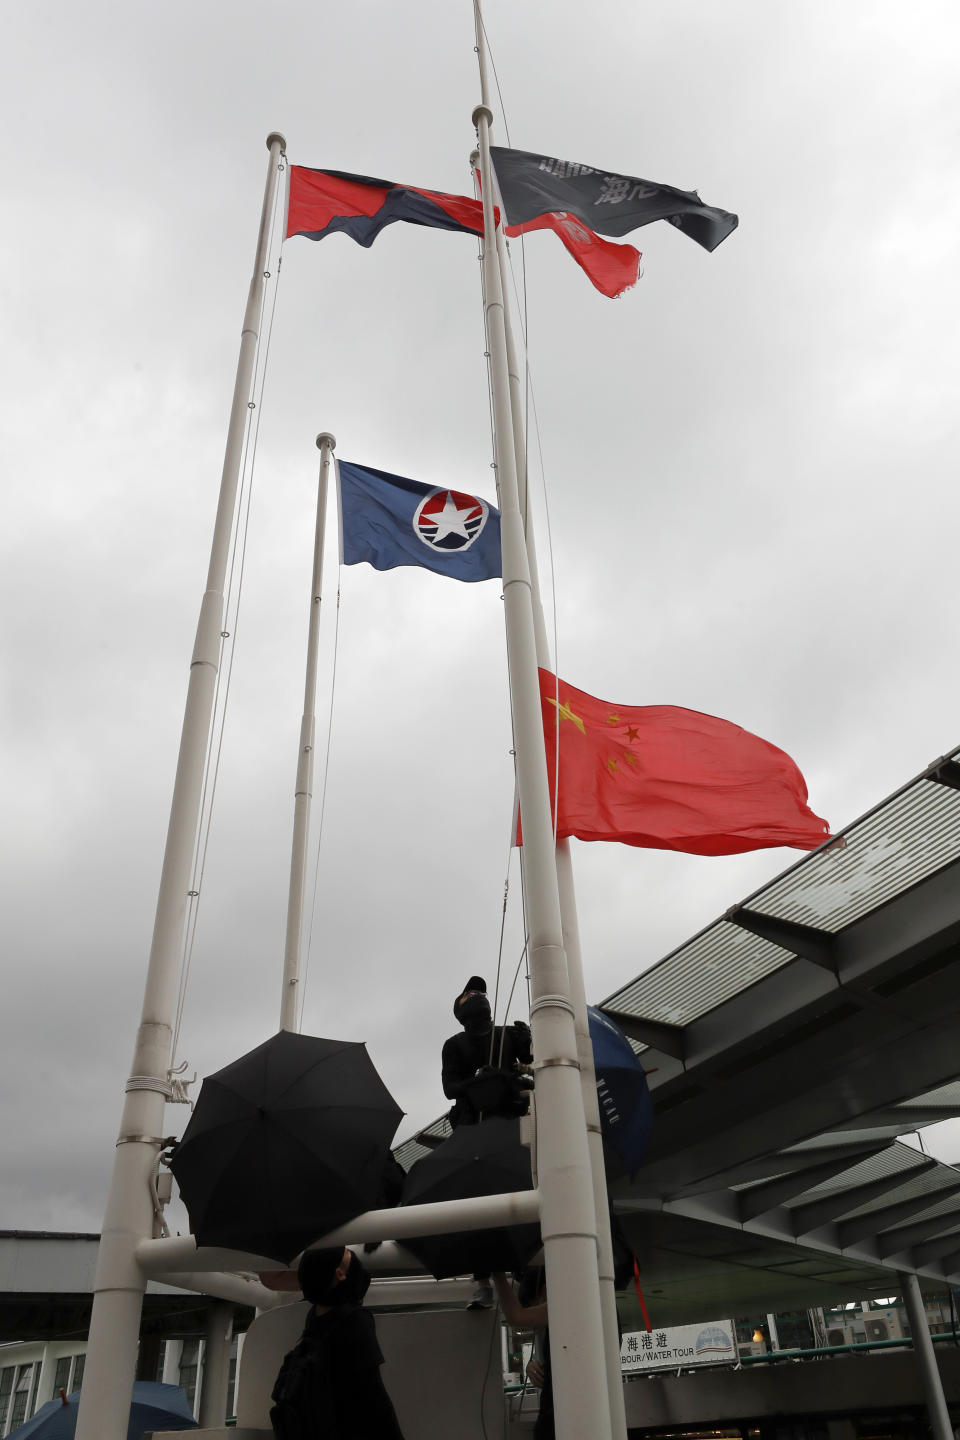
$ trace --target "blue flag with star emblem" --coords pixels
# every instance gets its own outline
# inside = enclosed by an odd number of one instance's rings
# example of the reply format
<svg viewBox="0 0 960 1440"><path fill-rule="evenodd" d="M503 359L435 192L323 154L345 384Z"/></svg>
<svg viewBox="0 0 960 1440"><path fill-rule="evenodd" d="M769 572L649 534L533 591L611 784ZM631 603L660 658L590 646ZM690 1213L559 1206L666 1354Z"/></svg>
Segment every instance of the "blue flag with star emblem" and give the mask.
<svg viewBox="0 0 960 1440"><path fill-rule="evenodd" d="M446 487L431 486L353 462L337 461L340 502L340 552L342 564L368 563L380 571L413 564L468 583L501 576L500 513L495 507L479 496Z"/></svg>

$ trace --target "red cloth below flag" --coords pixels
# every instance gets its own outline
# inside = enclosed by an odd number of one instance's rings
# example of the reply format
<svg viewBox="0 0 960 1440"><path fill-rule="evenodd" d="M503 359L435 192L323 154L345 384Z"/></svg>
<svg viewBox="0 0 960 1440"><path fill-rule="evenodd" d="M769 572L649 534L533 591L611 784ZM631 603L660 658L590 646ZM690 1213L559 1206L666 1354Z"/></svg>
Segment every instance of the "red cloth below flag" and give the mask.
<svg viewBox="0 0 960 1440"><path fill-rule="evenodd" d="M707 855L731 854L784 845L811 851L830 838L829 826L808 808L806 784L797 766L785 752L729 721L674 706L623 707L599 700L540 670L540 689L551 796L555 794L557 739L559 730L558 838L573 836L586 841L614 840L633 845Z"/></svg>
<svg viewBox="0 0 960 1440"><path fill-rule="evenodd" d="M568 211L544 213L520 225L504 225L504 232L509 238L543 228L552 229L598 291L610 298L617 298L635 285L639 278L641 252L630 244L619 244L600 236Z"/></svg>
<svg viewBox="0 0 960 1440"><path fill-rule="evenodd" d="M597 290L609 298L617 298L638 283L642 253L631 244L619 244L606 239L591 229L575 215L565 211L546 211L522 223L514 225L504 224L504 234L511 239L536 230L551 228ZM476 169L475 176L478 186L482 184L480 172ZM501 219L498 206L495 213Z"/></svg>

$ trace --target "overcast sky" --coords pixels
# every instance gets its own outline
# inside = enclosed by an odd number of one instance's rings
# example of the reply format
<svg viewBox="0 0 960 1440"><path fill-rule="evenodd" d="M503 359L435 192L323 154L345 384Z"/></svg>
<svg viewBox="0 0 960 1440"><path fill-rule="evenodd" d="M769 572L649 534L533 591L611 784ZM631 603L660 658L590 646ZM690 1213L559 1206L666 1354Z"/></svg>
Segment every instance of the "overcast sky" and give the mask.
<svg viewBox="0 0 960 1440"><path fill-rule="evenodd" d="M575 686L619 704L674 703L729 718L785 748L804 770L814 810L840 828L960 740L956 594L958 11L948 0L784 4L784 0L596 0L486 0L487 23L513 145L688 188L740 216L740 228L711 256L665 223L637 232L645 274L619 302L600 297L549 233L526 242L528 342L545 465L534 481L545 596L556 593L559 672ZM204 580L271 128L284 131L292 161L467 193L477 89L470 0L128 4L6 0L0 83L6 145L2 288L3 937L0 1228L98 1229L139 1012L191 650ZM208 1074L266 1038L277 1023L320 429L334 430L342 457L493 497L477 249L472 237L395 225L367 252L342 236L285 245L257 454L229 710L179 1057ZM499 586L359 566L344 572L332 741L304 1029L365 1042L406 1115L399 1138L440 1114L439 1055L456 993L475 970L494 984L513 790ZM718 860L573 842L589 999L599 1000L797 858L784 849ZM330 704L337 564L330 548L318 713L323 736ZM502 967L509 983L520 954L516 865Z"/></svg>

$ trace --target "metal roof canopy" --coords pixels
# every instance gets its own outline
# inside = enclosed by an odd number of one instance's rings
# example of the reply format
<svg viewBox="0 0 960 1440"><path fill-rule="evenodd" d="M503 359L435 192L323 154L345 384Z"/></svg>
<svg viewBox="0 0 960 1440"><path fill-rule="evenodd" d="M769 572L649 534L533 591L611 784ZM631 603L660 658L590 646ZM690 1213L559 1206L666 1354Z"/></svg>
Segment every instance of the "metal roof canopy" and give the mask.
<svg viewBox="0 0 960 1440"><path fill-rule="evenodd" d="M960 1112L960 762L959 747L601 1003L649 1061L655 1120L648 1160L633 1181L617 1181L610 1193L643 1262L645 1289L655 1301L656 1323L824 1303L891 1289L891 1271L914 1271L926 1282L960 1284L960 1171L895 1140ZM450 1132L444 1117L396 1149L406 1167Z"/></svg>
<svg viewBox="0 0 960 1440"><path fill-rule="evenodd" d="M939 1284L960 1284L960 1172L896 1141L896 1137L960 1115L960 767L957 750L935 762L921 775L604 1001L602 1007L653 1063L650 1083L656 1118L648 1159L637 1178L613 1185L614 1200L640 1250L661 1236L678 1262L699 1252L708 1272L744 1267L767 1272L766 1294L839 1297L843 1287L890 1288L890 1270L912 1271ZM668 1266L654 1265L669 1290L675 1285Z"/></svg>

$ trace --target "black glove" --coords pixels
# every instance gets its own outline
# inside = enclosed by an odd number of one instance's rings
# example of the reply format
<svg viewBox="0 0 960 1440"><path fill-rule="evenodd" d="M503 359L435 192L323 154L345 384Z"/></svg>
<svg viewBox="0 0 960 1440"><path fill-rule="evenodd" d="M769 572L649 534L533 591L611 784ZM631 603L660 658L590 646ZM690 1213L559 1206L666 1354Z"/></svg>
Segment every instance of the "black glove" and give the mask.
<svg viewBox="0 0 960 1440"><path fill-rule="evenodd" d="M520 1019L512 1023L514 1049L522 1063L528 1063L532 1055L532 1040L530 1026Z"/></svg>

